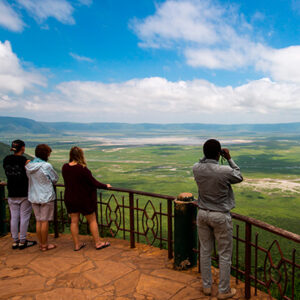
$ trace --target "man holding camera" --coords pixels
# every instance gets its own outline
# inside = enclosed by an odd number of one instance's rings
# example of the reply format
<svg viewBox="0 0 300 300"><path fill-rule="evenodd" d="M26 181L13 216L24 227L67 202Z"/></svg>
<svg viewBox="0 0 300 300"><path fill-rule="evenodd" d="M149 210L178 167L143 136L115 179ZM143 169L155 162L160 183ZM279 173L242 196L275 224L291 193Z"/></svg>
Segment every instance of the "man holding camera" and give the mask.
<svg viewBox="0 0 300 300"><path fill-rule="evenodd" d="M230 276L233 238L233 228L230 210L235 207L234 195L230 184L240 183L243 179L239 168L234 162L231 157L228 149L222 149L219 141L212 139L206 141L203 147L204 158L193 166L193 171L195 180L198 186L198 199L197 203L198 209L197 222L199 239L201 247L200 254L201 272L203 287L203 291L206 296L211 295L212 278L211 271L211 256L215 239L217 243L217 248L219 256L219 262L220 274L218 299L227 299L232 297L236 294L236 290L230 287ZM228 162L229 166L219 165L220 156L223 156Z"/></svg>

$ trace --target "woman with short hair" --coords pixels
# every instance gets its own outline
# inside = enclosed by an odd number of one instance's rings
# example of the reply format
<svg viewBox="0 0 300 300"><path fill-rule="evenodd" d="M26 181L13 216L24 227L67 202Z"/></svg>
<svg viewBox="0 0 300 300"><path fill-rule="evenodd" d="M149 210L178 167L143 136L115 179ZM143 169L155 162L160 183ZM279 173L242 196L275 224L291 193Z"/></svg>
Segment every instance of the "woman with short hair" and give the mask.
<svg viewBox="0 0 300 300"><path fill-rule="evenodd" d="M56 245L48 243L48 237L49 221L52 221L54 216L54 203L56 196L53 185L58 181L58 176L51 164L47 162L52 150L47 144L39 144L35 150L35 158L26 166L26 170L29 181L29 187L28 198L32 205L36 220L36 231L40 245L40 250L45 251L55 249Z"/></svg>
<svg viewBox="0 0 300 300"><path fill-rule="evenodd" d="M98 181L93 177L91 172L87 167L85 157L82 149L78 147L74 147L70 149L69 158L69 163L64 164L62 168L62 173L65 185L65 194L64 199L67 211L71 218L71 227L70 227L74 244L74 251L78 251L85 247L85 243L80 244L79 239L79 220L80 214L84 215L89 224L90 231L93 237L96 249L99 250L109 246L110 242L101 242L99 236L98 225L96 217L97 203L97 188L107 189L112 186L105 184Z"/></svg>
<svg viewBox="0 0 300 300"><path fill-rule="evenodd" d="M14 153L14 154L6 156L3 161L3 166L7 178L8 198L8 202L10 210L11 219L10 220L10 229L13 240L12 249L24 249L28 247L36 245L36 241L30 241L26 239L28 227L32 210L32 206L28 199L28 179L26 173L25 166L30 161L23 155L25 152L25 143L21 140L16 140L12 142L11 149Z"/></svg>

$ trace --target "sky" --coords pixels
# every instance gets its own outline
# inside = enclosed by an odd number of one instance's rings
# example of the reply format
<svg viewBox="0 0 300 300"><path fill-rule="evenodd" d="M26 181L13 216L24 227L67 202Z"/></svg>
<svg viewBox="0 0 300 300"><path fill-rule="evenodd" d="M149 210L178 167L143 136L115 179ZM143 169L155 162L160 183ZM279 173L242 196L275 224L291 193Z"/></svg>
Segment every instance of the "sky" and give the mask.
<svg viewBox="0 0 300 300"><path fill-rule="evenodd" d="M300 122L300 0L103 0L0 0L0 115L31 118L38 121L158 123L273 123Z"/></svg>

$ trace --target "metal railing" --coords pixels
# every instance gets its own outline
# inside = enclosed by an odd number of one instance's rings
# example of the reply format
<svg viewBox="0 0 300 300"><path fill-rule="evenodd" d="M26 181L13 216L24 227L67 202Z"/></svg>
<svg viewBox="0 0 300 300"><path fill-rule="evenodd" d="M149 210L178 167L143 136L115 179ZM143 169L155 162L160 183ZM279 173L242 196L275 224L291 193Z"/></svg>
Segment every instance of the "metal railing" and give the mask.
<svg viewBox="0 0 300 300"><path fill-rule="evenodd" d="M300 235L295 234L250 217L232 213L235 222L234 245L232 271L237 283L242 279L245 283L245 299L251 299L251 286L256 296L258 287L266 291L270 295L283 299L290 300L300 299L300 290L295 289L300 285L300 265L296 258L296 247L300 247ZM114 187L99 193L97 204L97 216L100 232L125 239L129 239L131 247L134 248L136 242L141 242L167 249L169 259L173 258L173 201L176 197ZM55 185L57 197L55 202L54 229L55 236L58 237L60 232L64 232L70 221L65 208L63 185ZM4 192L5 183L0 183L0 209L5 201ZM294 243L288 247L292 250L289 259L282 249L286 242ZM198 252L199 269L200 271L200 247L194 250ZM215 249L213 259L218 263L218 256ZM8 217L5 221L0 219L0 223L8 223ZM82 218L80 223L87 225ZM264 240L258 240L262 234ZM266 238L269 233L273 237Z"/></svg>

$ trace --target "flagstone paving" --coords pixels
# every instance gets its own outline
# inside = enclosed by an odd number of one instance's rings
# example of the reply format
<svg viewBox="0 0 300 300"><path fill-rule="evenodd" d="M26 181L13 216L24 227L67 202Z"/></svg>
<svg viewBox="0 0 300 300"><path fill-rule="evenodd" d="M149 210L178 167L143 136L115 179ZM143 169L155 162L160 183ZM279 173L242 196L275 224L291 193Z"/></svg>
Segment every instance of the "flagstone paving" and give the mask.
<svg viewBox="0 0 300 300"><path fill-rule="evenodd" d="M94 250L90 236L81 236L82 241L87 243L86 247L78 252L72 250L73 245L70 235L61 235L57 240L50 236L50 241L57 244L57 249L45 252L40 252L37 246L22 250L11 250L11 238L8 236L0 238L0 299L27 300L41 300L45 299L66 300L74 299L79 300L83 299L104 300L108 299L125 300L129 299L144 300L168 299L173 300L216 299L218 269L212 269L215 277L212 297L204 296L201 291L201 276L196 270L180 271L173 270L171 261L167 259L167 251L141 244L137 244L135 249L130 249L129 242L115 239L108 239L111 243L111 247L98 251ZM233 277L231 286L237 288L238 292L234 299L243 299L243 283L236 285ZM252 299L266 300L270 298L266 294L261 293ZM35 235L30 234L30 239L35 239Z"/></svg>

